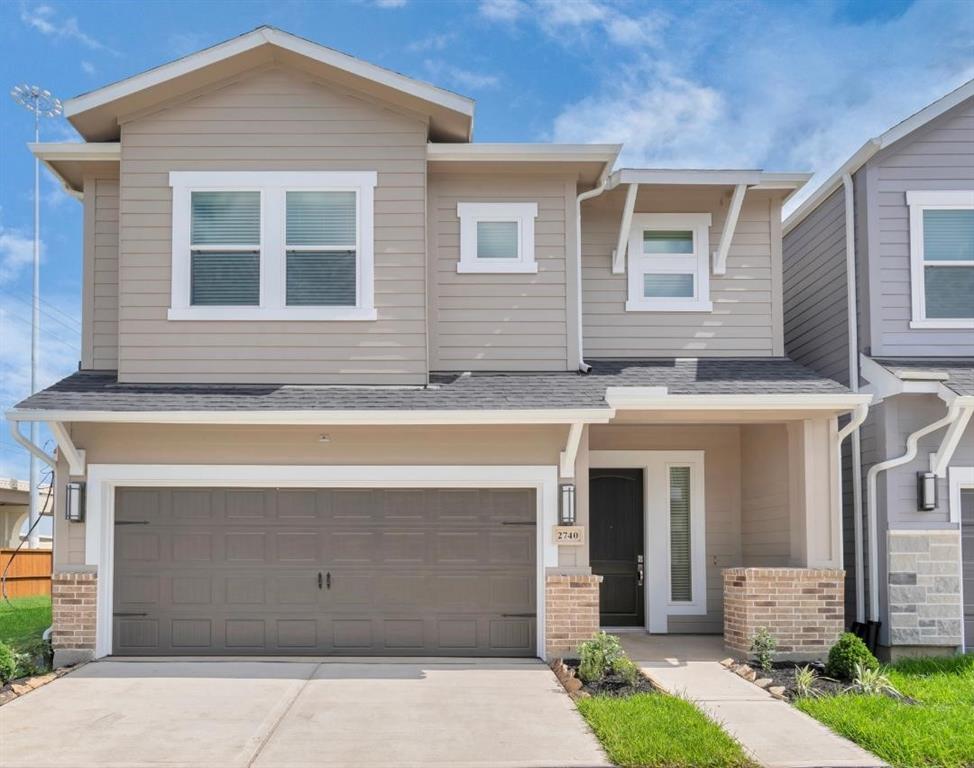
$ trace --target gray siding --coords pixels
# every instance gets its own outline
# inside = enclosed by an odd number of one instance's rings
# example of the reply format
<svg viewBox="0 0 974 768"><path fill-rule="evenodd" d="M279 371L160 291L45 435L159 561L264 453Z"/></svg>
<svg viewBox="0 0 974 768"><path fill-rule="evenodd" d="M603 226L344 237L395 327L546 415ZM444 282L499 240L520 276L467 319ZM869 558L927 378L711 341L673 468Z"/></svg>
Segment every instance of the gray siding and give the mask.
<svg viewBox="0 0 974 768"><path fill-rule="evenodd" d="M84 184L84 233L82 369L115 370L118 364L118 304L119 184L118 178L87 178Z"/></svg>
<svg viewBox="0 0 974 768"><path fill-rule="evenodd" d="M785 313L784 330L785 350L789 357L844 384L848 384L848 344L847 297L844 190L840 187L784 237L783 250L784 271L783 290Z"/></svg>
<svg viewBox="0 0 974 768"><path fill-rule="evenodd" d="M611 273L611 253L616 246L625 192L622 188L582 204L582 239L584 348L586 357L771 356L784 354L779 298L781 274L780 252L774 243L780 212L780 198L772 193L750 191L745 199L730 251L726 276L711 275L712 312L626 312L627 276ZM635 212L711 212L713 219L710 231L711 251L716 251L729 204L729 192L713 188L666 188L646 186L640 189Z"/></svg>
<svg viewBox="0 0 974 768"><path fill-rule="evenodd" d="M573 227L574 179L554 176L502 176L438 175L430 177L430 357L432 370L564 370L575 367L575 361L569 361L567 330L569 307L567 300L566 257L568 227ZM538 274L458 274L460 226L457 211L458 202L537 202L539 215L535 221L535 251Z"/></svg>
<svg viewBox="0 0 974 768"><path fill-rule="evenodd" d="M872 158L866 166L870 196L869 219L871 269L879 273L872 283L872 351L874 355L897 356L974 356L974 335L968 330L910 329L911 295L909 249L909 213L905 193L909 190L974 190L974 98L964 103Z"/></svg>
<svg viewBox="0 0 974 768"><path fill-rule="evenodd" d="M426 379L425 264L426 240L425 191L427 126L422 119L392 111L293 72L271 69L244 74L238 80L184 101L132 119L122 125L119 341L119 378L128 382L424 383ZM171 195L167 172L176 170L378 170L378 185L375 191L375 297L379 320L372 322L232 322L168 321L171 265Z"/></svg>

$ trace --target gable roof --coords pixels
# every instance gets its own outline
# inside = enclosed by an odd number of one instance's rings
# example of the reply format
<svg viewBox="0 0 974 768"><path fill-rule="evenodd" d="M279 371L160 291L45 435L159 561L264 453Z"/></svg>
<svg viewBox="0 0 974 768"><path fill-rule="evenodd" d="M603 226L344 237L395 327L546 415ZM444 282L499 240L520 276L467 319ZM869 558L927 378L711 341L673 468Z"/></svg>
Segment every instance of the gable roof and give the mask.
<svg viewBox="0 0 974 768"><path fill-rule="evenodd" d="M974 96L974 78L894 126L882 134L867 141L830 177L821 185L782 222L782 233L786 234L803 220L840 186L844 175L854 173L878 152L921 128L968 99Z"/></svg>
<svg viewBox="0 0 974 768"><path fill-rule="evenodd" d="M118 140L118 116L151 107L157 103L195 91L262 64L275 63L289 65L429 117L431 138L442 141L468 141L472 138L474 101L466 97L375 65L270 26L262 26L252 31L187 56L68 100L64 104L64 115L87 141Z"/></svg>

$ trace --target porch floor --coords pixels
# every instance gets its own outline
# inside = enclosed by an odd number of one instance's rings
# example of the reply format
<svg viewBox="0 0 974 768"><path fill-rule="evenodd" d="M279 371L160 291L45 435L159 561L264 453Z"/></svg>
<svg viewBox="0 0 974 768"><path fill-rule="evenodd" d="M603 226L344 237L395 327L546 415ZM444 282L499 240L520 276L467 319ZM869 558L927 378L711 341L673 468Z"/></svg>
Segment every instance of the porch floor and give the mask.
<svg viewBox="0 0 974 768"><path fill-rule="evenodd" d="M724 648L723 635L650 634L641 629L633 631L620 631L616 633L620 638L624 649L632 660L638 663L704 661L719 661L732 655Z"/></svg>

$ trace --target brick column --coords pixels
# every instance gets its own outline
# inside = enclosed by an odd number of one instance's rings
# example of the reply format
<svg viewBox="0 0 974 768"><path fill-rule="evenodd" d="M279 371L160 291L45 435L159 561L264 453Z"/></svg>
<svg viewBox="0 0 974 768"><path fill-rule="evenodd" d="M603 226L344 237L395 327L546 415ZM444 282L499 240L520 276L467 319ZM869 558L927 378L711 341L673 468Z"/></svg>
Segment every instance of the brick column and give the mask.
<svg viewBox="0 0 974 768"><path fill-rule="evenodd" d="M546 579L545 600L545 623L546 657L550 659L557 657L570 657L576 654L579 643L591 638L599 629L599 586L603 577L595 575L548 575Z"/></svg>
<svg viewBox="0 0 974 768"><path fill-rule="evenodd" d="M77 663L91 659L95 649L97 588L97 575L92 572L54 572L52 576L52 645L54 652L54 665L58 667Z"/></svg>
<svg viewBox="0 0 974 768"><path fill-rule="evenodd" d="M844 571L836 569L773 568L730 568L724 570L724 637L726 648L740 655L749 655L752 639L759 628L766 627L777 640L777 652L784 659L806 659L823 658L842 632L844 621L843 595L844 585Z"/></svg>

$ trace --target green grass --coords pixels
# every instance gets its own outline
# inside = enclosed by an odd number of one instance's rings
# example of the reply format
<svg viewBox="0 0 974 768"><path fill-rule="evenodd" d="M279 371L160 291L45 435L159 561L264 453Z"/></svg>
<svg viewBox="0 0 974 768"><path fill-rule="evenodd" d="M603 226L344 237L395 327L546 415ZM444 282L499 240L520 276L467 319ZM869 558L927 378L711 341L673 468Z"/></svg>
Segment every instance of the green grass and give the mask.
<svg viewBox="0 0 974 768"><path fill-rule="evenodd" d="M739 744L688 701L663 694L646 693L624 698L610 697L596 697L577 700L578 708L600 740L611 760L618 765L663 768L748 768L754 765L745 755Z"/></svg>
<svg viewBox="0 0 974 768"><path fill-rule="evenodd" d="M10 602L0 599L0 641L11 645L18 646L38 640L46 629L51 626L51 596L33 596L31 597L12 598Z"/></svg>
<svg viewBox="0 0 974 768"><path fill-rule="evenodd" d="M967 768L974 765L974 655L903 660L886 670L891 682L899 692L915 700L916 704L902 703L887 697L849 694L801 700L795 706L899 768Z"/></svg>

